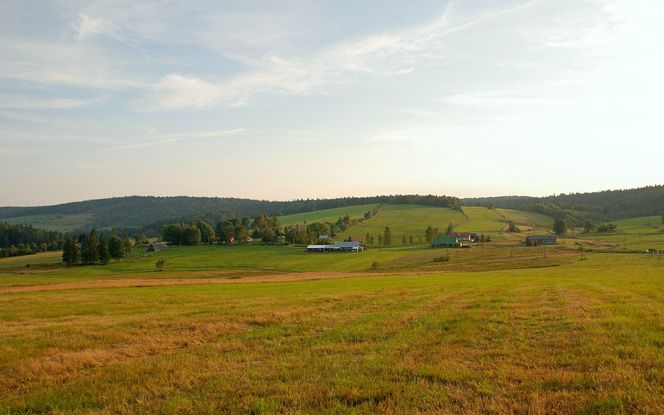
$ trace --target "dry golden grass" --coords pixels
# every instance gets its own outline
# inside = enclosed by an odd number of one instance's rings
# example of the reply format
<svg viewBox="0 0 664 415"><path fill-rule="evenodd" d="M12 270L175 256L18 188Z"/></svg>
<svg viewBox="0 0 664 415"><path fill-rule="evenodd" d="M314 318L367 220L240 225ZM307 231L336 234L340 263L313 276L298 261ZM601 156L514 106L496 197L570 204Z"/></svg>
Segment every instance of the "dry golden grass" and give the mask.
<svg viewBox="0 0 664 415"><path fill-rule="evenodd" d="M175 278L155 282L169 284L138 287L134 278L112 280L127 286L85 284L77 287L61 284L59 289L0 293L0 412L23 413L497 413L549 414L664 413L664 301L662 260L642 255L593 254L583 261L566 250L547 253L561 265L529 269L505 269L487 272L423 272L420 276L402 270L397 275L362 273L280 274L233 279ZM523 250L512 255L529 262L533 251ZM500 261L505 252L487 253L487 262Z"/></svg>

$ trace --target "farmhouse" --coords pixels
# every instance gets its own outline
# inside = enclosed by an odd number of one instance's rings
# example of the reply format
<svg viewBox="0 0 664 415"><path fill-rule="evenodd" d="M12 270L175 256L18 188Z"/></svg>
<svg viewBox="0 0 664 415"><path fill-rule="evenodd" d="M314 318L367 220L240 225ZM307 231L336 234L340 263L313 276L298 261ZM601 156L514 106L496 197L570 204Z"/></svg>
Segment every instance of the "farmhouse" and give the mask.
<svg viewBox="0 0 664 415"><path fill-rule="evenodd" d="M557 235L528 235L526 239L526 246L552 245L557 245Z"/></svg>
<svg viewBox="0 0 664 415"><path fill-rule="evenodd" d="M432 242L432 247L462 247L463 245L458 239L457 237L453 236L437 236Z"/></svg>
<svg viewBox="0 0 664 415"><path fill-rule="evenodd" d="M471 232L455 232L450 235L450 236L455 237L460 241L475 242L479 239L477 233Z"/></svg>
<svg viewBox="0 0 664 415"><path fill-rule="evenodd" d="M307 252L359 252L365 249L359 242L337 242L331 245L307 245Z"/></svg>
<svg viewBox="0 0 664 415"><path fill-rule="evenodd" d="M168 249L169 247L167 243L165 242L152 242L148 247L148 252L156 252Z"/></svg>

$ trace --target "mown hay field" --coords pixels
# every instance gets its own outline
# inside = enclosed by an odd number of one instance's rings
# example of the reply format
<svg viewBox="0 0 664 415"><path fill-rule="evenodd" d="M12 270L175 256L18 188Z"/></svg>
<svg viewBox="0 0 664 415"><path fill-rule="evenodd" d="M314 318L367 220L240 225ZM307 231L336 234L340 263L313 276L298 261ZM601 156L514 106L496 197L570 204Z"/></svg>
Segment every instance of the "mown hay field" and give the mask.
<svg viewBox="0 0 664 415"><path fill-rule="evenodd" d="M347 274L346 278L290 281L277 278L258 283L194 284L184 279L174 285L95 288L69 288L64 281L41 284L60 268L42 266L43 275L17 274L21 262L2 268L0 278L15 281L3 287L17 287L17 278L32 277L33 291L0 291L0 413L461 413L664 413L664 257L634 254L591 254L562 261L556 266L476 272L452 271ZM141 258L117 264L113 274L89 270L90 281L127 277L133 266L146 275ZM170 272L185 278L196 273L193 263L201 261L191 250L171 251L173 265L191 255L191 264Z"/></svg>

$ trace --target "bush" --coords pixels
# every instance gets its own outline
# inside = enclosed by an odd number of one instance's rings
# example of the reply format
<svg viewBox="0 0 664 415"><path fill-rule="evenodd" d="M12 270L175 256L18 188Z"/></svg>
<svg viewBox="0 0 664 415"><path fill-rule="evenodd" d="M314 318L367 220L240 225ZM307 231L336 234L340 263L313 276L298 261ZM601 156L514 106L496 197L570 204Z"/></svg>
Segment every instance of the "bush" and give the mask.
<svg viewBox="0 0 664 415"><path fill-rule="evenodd" d="M375 262L372 262L371 266L371 270L377 270L379 268L380 264L378 262L374 261Z"/></svg>
<svg viewBox="0 0 664 415"><path fill-rule="evenodd" d="M433 261L434 262L449 262L450 259L448 255L443 255L445 256L439 256L434 258Z"/></svg>
<svg viewBox="0 0 664 415"><path fill-rule="evenodd" d="M165 259L161 259L156 262L156 270L158 271L162 271L165 269L167 262L167 260Z"/></svg>
<svg viewBox="0 0 664 415"><path fill-rule="evenodd" d="M614 224L603 224L598 226L597 227L597 232L600 233L607 233L616 232L617 228L618 227Z"/></svg>

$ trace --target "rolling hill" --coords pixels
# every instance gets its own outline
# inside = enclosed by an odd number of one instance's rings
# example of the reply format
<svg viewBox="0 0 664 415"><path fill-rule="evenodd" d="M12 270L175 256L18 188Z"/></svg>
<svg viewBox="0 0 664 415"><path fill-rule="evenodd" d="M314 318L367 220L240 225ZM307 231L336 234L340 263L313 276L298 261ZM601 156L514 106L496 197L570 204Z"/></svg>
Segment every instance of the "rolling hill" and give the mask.
<svg viewBox="0 0 664 415"><path fill-rule="evenodd" d="M152 225L152 229L158 229L159 222L172 221L182 221L210 217L256 216L263 214L279 216L359 205L373 205L387 203L414 203L427 206L444 207L458 206L458 199L454 197L427 195L384 195L365 197L351 197L331 199L310 199L286 201L275 201L229 198L189 197L184 196L172 197L132 196L76 202L50 206L24 207L0 207L0 221L36 225L48 229L66 231L95 228L139 229Z"/></svg>

